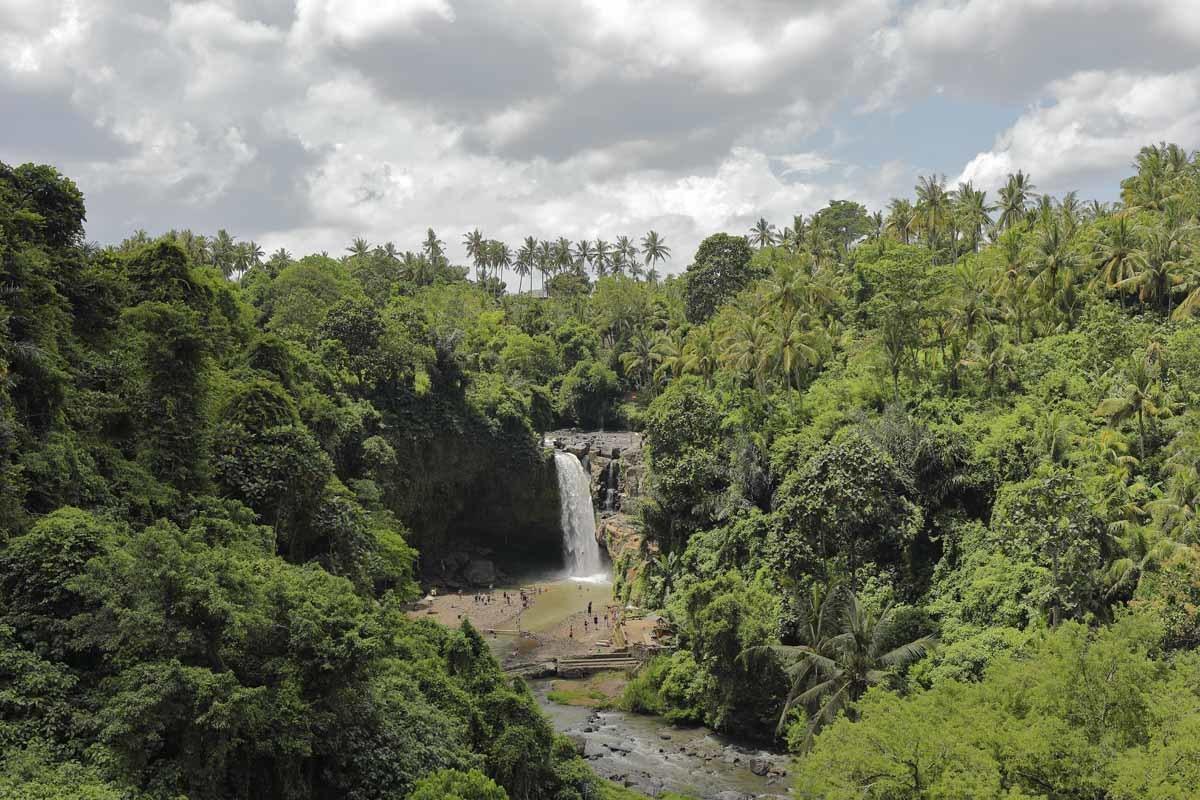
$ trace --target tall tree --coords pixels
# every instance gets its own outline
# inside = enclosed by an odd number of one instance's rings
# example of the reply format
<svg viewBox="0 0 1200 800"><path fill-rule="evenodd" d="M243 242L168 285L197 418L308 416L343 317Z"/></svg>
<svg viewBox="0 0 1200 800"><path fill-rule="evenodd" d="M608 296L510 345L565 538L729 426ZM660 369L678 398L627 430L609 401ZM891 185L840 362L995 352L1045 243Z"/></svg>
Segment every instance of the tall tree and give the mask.
<svg viewBox="0 0 1200 800"><path fill-rule="evenodd" d="M1141 246L1132 253L1134 274L1117 284L1118 288L1136 291L1141 303L1172 313L1174 297L1180 287L1185 285L1186 260L1190 254L1188 237L1192 229L1175 221L1166 221L1143 231Z"/></svg>
<svg viewBox="0 0 1200 800"><path fill-rule="evenodd" d="M1006 185L999 191L999 202L997 208L999 212L998 223L1001 230L1007 230L1026 221L1027 210L1030 203L1036 196L1035 187L1027 175L1019 171L1009 175Z"/></svg>
<svg viewBox="0 0 1200 800"><path fill-rule="evenodd" d="M760 218L750 230L749 241L759 249L771 246L775 243L776 239L775 226L764 218Z"/></svg>
<svg viewBox="0 0 1200 800"><path fill-rule="evenodd" d="M983 241L984 230L993 223L990 214L991 209L986 200L986 191L975 189L971 181L959 184L953 196L954 215L965 240L965 248L967 252L975 252Z"/></svg>
<svg viewBox="0 0 1200 800"><path fill-rule="evenodd" d="M605 239L597 238L594 244L592 259L597 278L604 277L607 273L613 257L613 252L610 244Z"/></svg>
<svg viewBox="0 0 1200 800"><path fill-rule="evenodd" d="M536 238L532 236L527 236L518 250L515 262L515 269L519 276L518 293L520 295L525 277L530 277L530 288L532 292L532 274L538 262L538 243Z"/></svg>
<svg viewBox="0 0 1200 800"><path fill-rule="evenodd" d="M574 266L579 275L586 275L586 274L595 257L594 250L590 241L586 239L581 239L575 244L573 252Z"/></svg>
<svg viewBox="0 0 1200 800"><path fill-rule="evenodd" d="M927 245L935 258L938 249L942 243L943 236L947 233L951 219L951 206L950 197L945 188L944 178L934 175L919 177L917 187L916 219L920 230L924 232Z"/></svg>
<svg viewBox="0 0 1200 800"><path fill-rule="evenodd" d="M655 269L658 264L670 258L671 250L662 237L656 231L651 230L640 241L645 266L649 269Z"/></svg>
<svg viewBox="0 0 1200 800"><path fill-rule="evenodd" d="M365 238L360 236L354 238L350 246L346 247L346 251L350 257L364 258L370 254L371 250L371 246Z"/></svg>
<svg viewBox="0 0 1200 800"><path fill-rule="evenodd" d="M1135 254L1140 246L1140 240L1128 215L1122 214L1112 220L1112 224L1101 227L1099 237L1095 244L1094 255L1098 272L1093 282L1110 291L1119 291L1119 287L1126 282L1136 274Z"/></svg>
<svg viewBox="0 0 1200 800"><path fill-rule="evenodd" d="M1095 411L1095 415L1107 418L1111 424L1117 424L1132 417L1136 420L1139 439L1139 458L1144 462L1146 455L1146 419L1156 419L1167 409L1163 402L1161 384L1145 358L1136 354L1127 359L1123 373L1123 383L1116 394L1102 401Z"/></svg>
<svg viewBox="0 0 1200 800"><path fill-rule="evenodd" d="M909 244L916 227L916 212L910 201L900 198L893 198L889 203L886 230L896 237L902 244Z"/></svg>
<svg viewBox="0 0 1200 800"><path fill-rule="evenodd" d="M854 704L872 686L884 684L895 677L896 671L923 657L937 643L934 636L923 636L901 644L895 644L899 632L894 609L890 606L879 612L874 612L853 593L834 590L820 600L820 608L807 613L816 619L806 625L810 630L804 643L791 646L777 646L749 651L747 655L767 651L779 658L791 680L791 686L780 717L779 730L785 724L792 706L800 704L808 710L808 725L805 746L810 746L815 735L841 713L855 718Z"/></svg>
<svg viewBox="0 0 1200 800"><path fill-rule="evenodd" d="M463 243L467 256L472 260L476 273L476 279L480 280L485 267L485 263L487 259L487 242L480 230L477 228L463 235Z"/></svg>

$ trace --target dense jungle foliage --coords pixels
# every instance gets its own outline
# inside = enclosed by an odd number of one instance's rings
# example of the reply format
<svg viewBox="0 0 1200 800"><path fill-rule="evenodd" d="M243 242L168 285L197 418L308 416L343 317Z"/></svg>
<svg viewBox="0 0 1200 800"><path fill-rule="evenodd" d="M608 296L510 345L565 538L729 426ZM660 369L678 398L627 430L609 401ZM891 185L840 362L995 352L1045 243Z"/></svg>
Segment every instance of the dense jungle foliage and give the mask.
<svg viewBox="0 0 1200 800"><path fill-rule="evenodd" d="M778 232L764 219L747 235L711 235L679 276L658 277L671 250L657 234L592 243L528 239L515 251L474 231L463 237L473 269L453 266L432 230L418 253L356 240L343 256L264 254L252 243L179 231L102 248L83 241L83 196L49 166L0 167L0 794L37 798L594 798L609 792L543 718L523 684L505 679L478 634L406 619L423 568L469 540L524 557L558 549L557 500L537 433L559 425L642 429L649 472L636 512L646 540L640 556L616 565L621 596L669 616L681 647L645 668L627 690L628 706L785 743L797 752L797 793L804 798L1186 798L1200 780L1200 530L1194 514L1200 489L1200 304L1200 160L1170 145L1146 147L1114 206L1042 195L1018 172L993 202L980 190L928 178L882 213L840 200Z"/></svg>

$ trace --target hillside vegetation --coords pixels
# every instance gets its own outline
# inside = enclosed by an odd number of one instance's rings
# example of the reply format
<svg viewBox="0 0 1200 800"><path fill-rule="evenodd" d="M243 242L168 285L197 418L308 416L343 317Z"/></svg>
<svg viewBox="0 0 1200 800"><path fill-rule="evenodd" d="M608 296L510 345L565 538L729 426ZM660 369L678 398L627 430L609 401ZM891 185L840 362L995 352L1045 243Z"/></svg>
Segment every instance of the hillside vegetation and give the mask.
<svg viewBox="0 0 1200 800"><path fill-rule="evenodd" d="M1200 778L1200 525L1195 515L1200 476L1200 161L1171 145L1143 149L1114 206L1040 194L1026 174L1013 175L997 197L930 177L879 213L842 199L777 231L771 222L706 238L679 276L659 277L672 250L656 232L584 243L531 237L514 250L473 230L463 237L472 264L453 266L433 230L416 253L357 240L342 254L264 254L254 243L178 230L102 248L83 240L84 198L71 181L45 165L0 168L0 796L47 798L595 798L610 792L543 719L523 683L505 679L478 633L409 621L402 608L456 551L488 551L515 564L552 564L559 556L557 489L538 433L563 425L643 430L648 474L635 510L646 543L619 595L669 616L681 647L644 668L624 698L631 707L778 742L795 749L800 798L1189 798Z"/></svg>

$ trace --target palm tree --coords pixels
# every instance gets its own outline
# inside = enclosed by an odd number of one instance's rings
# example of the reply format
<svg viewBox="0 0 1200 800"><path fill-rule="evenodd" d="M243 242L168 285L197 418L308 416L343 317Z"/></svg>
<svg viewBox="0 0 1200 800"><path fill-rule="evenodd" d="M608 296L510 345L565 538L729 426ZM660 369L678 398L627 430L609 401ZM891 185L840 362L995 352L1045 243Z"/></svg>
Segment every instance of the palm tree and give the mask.
<svg viewBox="0 0 1200 800"><path fill-rule="evenodd" d="M535 237L527 236L518 250L515 262L515 270L519 277L518 294L521 293L525 277L531 276L537 262L537 253L538 243Z"/></svg>
<svg viewBox="0 0 1200 800"><path fill-rule="evenodd" d="M810 279L798 260L789 260L779 263L770 277L764 284L763 308L778 308L786 315L791 315L798 311L806 301Z"/></svg>
<svg viewBox="0 0 1200 800"><path fill-rule="evenodd" d="M805 241L805 251L811 259L810 263L814 274L822 269L827 262L835 258L837 254L837 248L831 243L831 238L823 217L817 216L808 227L807 237Z"/></svg>
<svg viewBox="0 0 1200 800"><path fill-rule="evenodd" d="M477 228L463 235L463 244L467 255L472 261L475 268L477 281L484 270L487 257L487 242L480 230Z"/></svg>
<svg viewBox="0 0 1200 800"><path fill-rule="evenodd" d="M792 225L784 229L779 238L779 243L793 255L801 253L808 230L808 222L801 213L793 216Z"/></svg>
<svg viewBox="0 0 1200 800"><path fill-rule="evenodd" d="M944 179L936 175L920 176L916 188L917 199L916 210L916 220L919 228L924 231L928 247L935 255L943 232L949 225L951 214L950 198L945 188Z"/></svg>
<svg viewBox="0 0 1200 800"><path fill-rule="evenodd" d="M1161 530L1169 536L1178 531L1185 533L1190 531L1194 541L1195 531L1193 527L1200 504L1200 473L1193 465L1183 468L1174 470L1167 484L1167 490L1164 496L1147 504Z"/></svg>
<svg viewBox="0 0 1200 800"><path fill-rule="evenodd" d="M992 292L999 300L1004 317L1013 324L1016 344L1020 344L1023 340L1024 324L1030 309L1030 294L1032 281L1026 276L1022 239L1017 231L1005 231L997 240L1002 259L998 273L992 284Z"/></svg>
<svg viewBox="0 0 1200 800"><path fill-rule="evenodd" d="M684 371L686 363L683 340L677 331L669 333L660 331L654 343L654 348L658 357L658 364L655 374L656 380L660 383L666 383L668 379L678 378Z"/></svg>
<svg viewBox="0 0 1200 800"><path fill-rule="evenodd" d="M1044 299L1051 302L1064 285L1071 282L1080 264L1080 257L1070 246L1070 242L1061 226L1055 218L1042 227L1036 244L1034 258L1031 266L1034 273L1033 288L1041 293Z"/></svg>
<svg viewBox="0 0 1200 800"><path fill-rule="evenodd" d="M970 366L978 366L982 369L988 388L988 394L992 395L1000 384L1011 382L1017 375L1013 348L1001 341L998 335L993 332L986 337L983 347L979 347L977 342L970 349L970 355L962 360L963 364Z"/></svg>
<svg viewBox="0 0 1200 800"><path fill-rule="evenodd" d="M1161 404L1161 388L1146 359L1135 355L1126 362L1124 381L1117 394L1102 401L1093 413L1108 419L1110 425L1115 425L1131 417L1136 418L1139 435L1139 459L1145 461L1146 431L1146 417L1154 419L1164 413L1165 408Z"/></svg>
<svg viewBox="0 0 1200 800"><path fill-rule="evenodd" d="M574 261L574 266L579 274L586 274L588 267L592 262L594 258L594 253L591 242L585 239L581 239L575 245L572 254Z"/></svg>
<svg viewBox="0 0 1200 800"><path fill-rule="evenodd" d="M1139 238L1127 214L1120 214L1112 224L1101 228L1100 237L1095 245L1095 255L1098 271L1093 283L1100 285L1111 291L1136 275L1134 254L1139 249Z"/></svg>
<svg viewBox="0 0 1200 800"><path fill-rule="evenodd" d="M497 292L501 291L501 285L504 281L505 270L512 265L513 255L507 244L498 240L491 240L488 244L488 262L491 267L498 272L499 282L496 287Z"/></svg>
<svg viewBox="0 0 1200 800"><path fill-rule="evenodd" d="M879 252L883 253L883 238L885 227L885 220L882 211L876 211L869 216L870 229L867 235L867 241L876 243L880 248Z"/></svg>
<svg viewBox="0 0 1200 800"><path fill-rule="evenodd" d="M772 362L777 372L783 379L785 387L789 389L799 389L802 382L800 378L801 372L806 368L817 366L821 361L823 351L828 347L821 330L806 330L804 323L808 315L801 314L779 315L770 343Z"/></svg>
<svg viewBox="0 0 1200 800"><path fill-rule="evenodd" d="M1172 313L1172 318L1176 320L1182 320L1190 318L1200 311L1200 260L1193 258L1186 265L1175 288L1184 298Z"/></svg>
<svg viewBox="0 0 1200 800"><path fill-rule="evenodd" d="M370 254L371 247L365 238L360 236L354 238L350 246L346 248L346 252L353 258L364 258Z"/></svg>
<svg viewBox="0 0 1200 800"><path fill-rule="evenodd" d="M989 213L991 208L986 201L986 191L976 190L970 181L960 183L954 194L954 212L959 230L963 233L968 251L975 252L982 240L984 228L992 224L992 219Z"/></svg>
<svg viewBox="0 0 1200 800"><path fill-rule="evenodd" d="M555 244L547 240L543 240L538 244L537 257L537 269L542 278L542 287L544 292L547 275L555 270L555 264L558 257L558 251Z"/></svg>
<svg viewBox="0 0 1200 800"><path fill-rule="evenodd" d="M1066 461L1069 453L1069 449L1075 438L1074 422L1075 417L1056 408L1048 411L1041 418L1037 433L1042 444L1045 456L1053 463L1060 464Z"/></svg>
<svg viewBox="0 0 1200 800"><path fill-rule="evenodd" d="M614 262L614 273L622 274L625 268L631 268L635 266L638 254L638 250L629 236L623 235L618 237L615 247L615 251L619 259ZM617 268L619 263L620 269Z"/></svg>
<svg viewBox="0 0 1200 800"><path fill-rule="evenodd" d="M253 255L249 242L240 242L235 245L232 260L233 271L230 276L235 275L239 278L247 272L253 264Z"/></svg>
<svg viewBox="0 0 1200 800"><path fill-rule="evenodd" d="M1143 574L1154 571L1165 561L1186 546L1151 528L1140 525L1133 525L1119 541L1121 556L1115 559L1107 568L1105 576L1109 587L1106 593L1110 596L1126 590L1132 591Z"/></svg>
<svg viewBox="0 0 1200 800"><path fill-rule="evenodd" d="M651 569L649 577L654 585L653 596L659 598L660 605L664 605L669 598L673 588L674 578L680 568L680 560L678 551L673 551L669 553L660 552L650 563Z"/></svg>
<svg viewBox="0 0 1200 800"><path fill-rule="evenodd" d="M951 308L951 316L955 328L964 334L966 343L973 341L977 329L991 320L997 313L995 309L986 302L986 298L978 292L971 292L963 295L962 300Z"/></svg>
<svg viewBox="0 0 1200 800"><path fill-rule="evenodd" d="M265 256L265 252L259 244L252 240L246 244L247 254L251 267L261 265Z"/></svg>
<svg viewBox="0 0 1200 800"><path fill-rule="evenodd" d="M732 329L725 337L725 359L731 368L741 373L751 386L761 391L763 380L770 364L770 331L759 315L743 310L735 319Z"/></svg>
<svg viewBox="0 0 1200 800"><path fill-rule="evenodd" d="M749 237L750 242L761 249L770 246L774 244L776 240L775 226L761 217L751 229Z"/></svg>
<svg viewBox="0 0 1200 800"><path fill-rule="evenodd" d="M1138 170L1137 175L1122 182L1122 198L1128 207L1154 212L1161 212L1182 197L1181 179L1186 179L1190 163L1186 151L1173 144L1160 143L1143 147L1134 162Z"/></svg>
<svg viewBox="0 0 1200 800"><path fill-rule="evenodd" d="M1058 212L1069 237L1073 237L1077 230L1083 214L1083 206L1078 197L1078 193L1073 190L1065 194L1058 206Z"/></svg>
<svg viewBox="0 0 1200 800"><path fill-rule="evenodd" d="M633 378L638 389L653 389L655 369L660 359L659 351L655 347L655 342L642 330L638 330L631 339L629 349L621 354L620 359L627 375Z"/></svg>
<svg viewBox="0 0 1200 800"><path fill-rule="evenodd" d="M900 404L899 379L905 363L908 359L908 342L899 326L891 324L885 324L881 330L880 342L891 379L893 391L893 403Z"/></svg>
<svg viewBox="0 0 1200 800"><path fill-rule="evenodd" d="M597 278L605 276L613 257L613 252L609 243L602 239L598 238L595 242L592 257L594 267Z"/></svg>
<svg viewBox="0 0 1200 800"><path fill-rule="evenodd" d="M224 229L219 229L212 243L212 249L213 263L227 279L233 274L236 245L234 238Z"/></svg>
<svg viewBox="0 0 1200 800"><path fill-rule="evenodd" d="M428 228L425 239L422 246L422 251L426 257L433 266L439 266L444 259L444 242L438 238L435 232L432 228Z"/></svg>
<svg viewBox="0 0 1200 800"><path fill-rule="evenodd" d="M1010 174L1006 186L1001 188L999 195L1000 199L997 209L1000 213L998 220L998 224L1001 230L1007 230L1020 223L1025 221L1029 202L1036 196L1034 192L1035 187L1027 176L1021 170L1014 174Z"/></svg>
<svg viewBox="0 0 1200 800"><path fill-rule="evenodd" d="M1180 286L1185 285L1184 272L1188 249L1185 236L1190 230L1180 225L1168 223L1150 228L1143 233L1142 245L1131 254L1135 273L1116 285L1120 288L1138 291L1139 302L1161 308L1165 305L1167 314L1172 313L1174 295Z"/></svg>
<svg viewBox="0 0 1200 800"><path fill-rule="evenodd" d="M1032 220L1044 226L1049 224L1052 221L1059 221L1053 196L1047 194L1043 194L1038 198L1034 208L1030 215Z"/></svg>
<svg viewBox="0 0 1200 800"><path fill-rule="evenodd" d="M670 258L671 250L656 231L651 230L642 238L641 243L644 264L650 272L656 268L657 264Z"/></svg>
<svg viewBox="0 0 1200 800"><path fill-rule="evenodd" d="M904 244L909 244L913 232L916 226L916 213L910 201L906 199L893 198L888 205L888 214L885 226L886 230L891 233Z"/></svg>
<svg viewBox="0 0 1200 800"><path fill-rule="evenodd" d="M711 323L690 330L684 349L684 361L683 368L685 372L702 377L707 388L711 387L713 378L720 364L716 340Z"/></svg>
<svg viewBox="0 0 1200 800"><path fill-rule="evenodd" d="M855 719L854 705L871 686L886 684L902 669L923 657L936 643L936 636L925 636L895 647L888 647L897 634L897 622L891 605L876 614L853 593L834 589L823 598L818 596L808 602L800 636L802 643L797 645L778 645L748 649L744 655L750 658L769 654L777 659L791 680L776 732L783 732L791 709L798 704L808 709L807 746L823 726L831 722L842 712Z"/></svg>
<svg viewBox="0 0 1200 800"><path fill-rule="evenodd" d="M1097 221L1111 216L1113 212L1111 206L1107 203L1096 200L1092 200L1087 203L1084 209L1085 217L1090 221Z"/></svg>

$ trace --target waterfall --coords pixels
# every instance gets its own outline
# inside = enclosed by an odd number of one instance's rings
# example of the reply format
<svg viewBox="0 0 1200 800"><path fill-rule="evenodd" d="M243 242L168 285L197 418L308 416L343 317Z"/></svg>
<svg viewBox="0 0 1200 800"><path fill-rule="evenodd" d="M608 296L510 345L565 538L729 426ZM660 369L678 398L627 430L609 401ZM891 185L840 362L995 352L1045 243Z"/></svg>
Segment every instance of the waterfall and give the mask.
<svg viewBox="0 0 1200 800"><path fill-rule="evenodd" d="M599 545L596 538L595 514L592 502L589 477L578 458L571 453L556 450L554 455L561 502L561 523L563 534L564 559L571 577L590 578L603 576L604 571Z"/></svg>
<svg viewBox="0 0 1200 800"><path fill-rule="evenodd" d="M615 511L619 485L619 463L616 456L616 452L614 450L614 456L605 469L603 511Z"/></svg>

